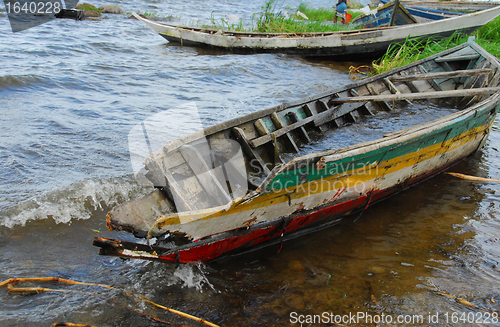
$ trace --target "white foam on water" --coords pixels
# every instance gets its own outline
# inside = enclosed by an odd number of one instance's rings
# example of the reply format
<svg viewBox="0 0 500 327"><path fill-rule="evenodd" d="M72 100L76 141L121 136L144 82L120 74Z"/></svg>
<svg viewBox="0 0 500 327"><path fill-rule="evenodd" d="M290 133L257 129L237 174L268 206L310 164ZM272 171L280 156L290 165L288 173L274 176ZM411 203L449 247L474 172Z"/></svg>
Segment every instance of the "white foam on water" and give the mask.
<svg viewBox="0 0 500 327"><path fill-rule="evenodd" d="M148 192L151 188L140 185L139 186L133 177L128 178L92 179L84 180L61 188L44 193L29 200L20 203L0 215L0 226L11 228L15 226L23 226L30 221L46 219L52 219L57 223L69 223L74 219L90 219L95 212L104 210L103 205L108 208Z"/></svg>
<svg viewBox="0 0 500 327"><path fill-rule="evenodd" d="M174 271L174 276L184 283L181 287L194 288L202 293L204 285L208 286L215 291L214 287L209 281L206 276L206 274L203 270L204 265L201 262L196 265L187 264L185 265L181 265Z"/></svg>

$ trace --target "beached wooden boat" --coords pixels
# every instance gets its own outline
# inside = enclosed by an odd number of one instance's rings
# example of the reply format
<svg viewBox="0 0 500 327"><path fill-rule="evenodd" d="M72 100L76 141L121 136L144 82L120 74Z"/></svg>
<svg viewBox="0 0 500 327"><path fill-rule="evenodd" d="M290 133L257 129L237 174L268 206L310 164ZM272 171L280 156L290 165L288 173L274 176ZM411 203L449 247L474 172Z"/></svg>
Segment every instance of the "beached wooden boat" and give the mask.
<svg viewBox="0 0 500 327"><path fill-rule="evenodd" d="M437 20L459 16L463 15L465 13L441 10L409 5L407 6L402 3L400 4L412 15L417 18L419 22L424 22L430 20ZM381 3L385 5L391 2L387 0L381 0ZM425 2L421 5L425 6ZM487 7L483 9L488 9Z"/></svg>
<svg viewBox="0 0 500 327"><path fill-rule="evenodd" d="M439 173L475 152L484 144L500 106L500 62L474 42L470 41L459 46L403 67L320 94L246 115L169 142L146 159L147 176L158 189L150 194L123 204L110 211L107 216L107 227L111 230L130 232L137 237L154 239L156 243L148 245L141 241L96 238L93 244L101 248L100 254L184 263L217 259L222 256L273 243L336 224L345 216L365 210L374 203ZM391 115L407 111L418 102L421 108L436 107L440 113L445 104L453 109L439 118L373 138L376 130L369 129L369 141L357 144L362 134L352 136L355 141L351 146L337 148L352 132L345 132L350 126L357 128L367 121L382 116L386 122ZM416 116L427 116L418 108Z"/></svg>
<svg viewBox="0 0 500 327"><path fill-rule="evenodd" d="M403 5L407 8L412 7L416 7L446 12L471 13L480 11L490 9L494 7L500 6L500 1L432 1L404 0L400 0Z"/></svg>
<svg viewBox="0 0 500 327"><path fill-rule="evenodd" d="M220 30L215 30L177 26L149 20L134 13L134 16L169 41L188 46L197 46L242 53L271 52L307 56L327 56L348 59L359 57L375 56L383 54L392 43L404 41L407 37L438 38L451 36L454 32L470 33L500 15L500 7L496 7L484 11L436 21L414 24L347 31L302 34L298 33L274 33L227 32Z"/></svg>
<svg viewBox="0 0 500 327"><path fill-rule="evenodd" d="M358 26L362 28L369 28L380 27L397 26L418 23L417 19L415 19L409 11L397 0L395 2L389 2L385 3L382 7L378 8L376 13L372 14L359 16L352 20L350 24Z"/></svg>

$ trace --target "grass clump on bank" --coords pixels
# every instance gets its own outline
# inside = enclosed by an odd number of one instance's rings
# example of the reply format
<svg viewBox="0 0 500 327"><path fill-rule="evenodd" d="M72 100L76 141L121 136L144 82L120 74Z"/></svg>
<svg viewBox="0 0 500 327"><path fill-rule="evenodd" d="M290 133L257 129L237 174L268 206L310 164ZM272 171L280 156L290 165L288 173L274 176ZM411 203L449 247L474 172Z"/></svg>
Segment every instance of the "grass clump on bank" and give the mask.
<svg viewBox="0 0 500 327"><path fill-rule="evenodd" d="M493 20L480 28L474 34L477 38L476 42L487 51L498 58L500 58L500 17L498 17Z"/></svg>
<svg viewBox="0 0 500 327"><path fill-rule="evenodd" d="M231 15L215 19L213 11L210 19L211 25L202 25L205 28L228 31L254 32L271 33L305 33L341 31L352 30L358 28L350 25L336 24L332 23L335 14L335 10L323 9L313 9L304 3L301 3L297 9L281 6L281 3L277 4L279 0L268 0L262 7L262 12L254 14L254 20L253 24L244 24L242 20L237 20L231 19ZM362 13L350 12L354 18ZM299 12L305 15L307 19L297 13Z"/></svg>
<svg viewBox="0 0 500 327"><path fill-rule="evenodd" d="M99 13L100 16L102 12L100 9L89 3L88 3L84 2L86 3L77 4L75 7L75 9L83 10L94 11Z"/></svg>
<svg viewBox="0 0 500 327"><path fill-rule="evenodd" d="M308 20L315 21L333 21L335 16L335 8L329 9L322 8L316 9L311 8L307 3L301 3L296 11L299 11L307 16ZM362 12L355 12L347 10L347 12L351 14L353 19L354 18L363 14ZM306 20L302 16L295 14L294 18L301 20ZM350 6L349 8L354 10L355 6ZM358 5L357 9L362 8L362 4L360 8Z"/></svg>
<svg viewBox="0 0 500 327"><path fill-rule="evenodd" d="M394 68L400 67L451 48L463 43L467 41L468 36L461 34L454 34L453 36L439 41L431 39L422 40L420 39L408 39L402 44L395 44L391 45L384 56L372 63L374 74L379 74ZM476 36L476 42L487 51L498 58L500 58L500 16L483 26L471 35Z"/></svg>
<svg viewBox="0 0 500 327"><path fill-rule="evenodd" d="M467 41L468 37L462 34L454 34L454 35L446 39L438 41L430 38L426 39L411 38L407 38L403 44L396 43L390 46L385 54L379 59L372 63L374 74L379 74L392 69L403 66L438 53L456 46Z"/></svg>
<svg viewBox="0 0 500 327"><path fill-rule="evenodd" d="M307 16L309 20L318 21L330 21L334 19L335 15L335 10L323 9L325 8L315 9L311 8L305 3L301 3L298 8L297 10L301 12ZM298 17L294 17L300 20L306 19L298 15L295 15Z"/></svg>
<svg viewBox="0 0 500 327"><path fill-rule="evenodd" d="M296 14L290 16L287 12L277 11L277 0L268 0L262 8L263 10L257 20L255 30L259 32L272 33L300 33L323 32L351 30L357 28L352 26L339 24L330 24L325 17L331 17L332 21L334 16L330 16L330 12L325 9L314 10L308 8L302 3L298 10L306 15L309 19L308 21Z"/></svg>
<svg viewBox="0 0 500 327"><path fill-rule="evenodd" d="M157 11L153 12L149 12L146 11L142 12L137 12L138 15L145 18L152 20L159 21L169 21L177 19L172 15L164 16L166 15L160 15ZM132 14L132 12L128 12L124 15L128 18L130 18L135 19L135 18Z"/></svg>

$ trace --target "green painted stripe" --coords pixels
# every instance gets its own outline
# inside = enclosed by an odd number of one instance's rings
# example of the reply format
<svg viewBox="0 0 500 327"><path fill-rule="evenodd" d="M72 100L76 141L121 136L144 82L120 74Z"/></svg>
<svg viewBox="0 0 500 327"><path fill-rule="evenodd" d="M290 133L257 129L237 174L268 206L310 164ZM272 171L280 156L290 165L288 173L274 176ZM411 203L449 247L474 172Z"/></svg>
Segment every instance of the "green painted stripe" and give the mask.
<svg viewBox="0 0 500 327"><path fill-rule="evenodd" d="M282 186L290 187L326 178L337 175L344 175L352 173L354 170L363 168L382 161L388 161L403 157L437 144L457 138L461 138L468 131L485 126L495 118L490 114L495 105L491 105L477 111L475 115L471 115L466 119L459 117L455 123L443 127L434 131L430 134L420 136L404 142L393 144L377 150L355 156L347 157L335 162L329 162L324 169L318 171L316 167L306 166L300 167L300 162L297 163L298 167L297 169L280 173L267 185L266 189L272 189L275 191L284 187ZM495 113L499 110L500 104L495 109Z"/></svg>

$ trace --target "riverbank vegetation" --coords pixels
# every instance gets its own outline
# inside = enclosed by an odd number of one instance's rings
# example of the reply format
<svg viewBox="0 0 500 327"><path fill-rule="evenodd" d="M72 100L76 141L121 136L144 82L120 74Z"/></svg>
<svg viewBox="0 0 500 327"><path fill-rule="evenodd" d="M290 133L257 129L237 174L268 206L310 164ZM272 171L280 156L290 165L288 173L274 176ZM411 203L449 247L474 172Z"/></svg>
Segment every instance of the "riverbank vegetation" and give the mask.
<svg viewBox="0 0 500 327"><path fill-rule="evenodd" d="M468 36L460 34L456 34L444 40L423 39L408 39L402 44L395 44L390 47L384 56L372 63L373 73L378 74L419 60L451 48L467 41ZM487 51L498 58L500 58L500 16L483 26L471 35L476 37L476 42Z"/></svg>
<svg viewBox="0 0 500 327"><path fill-rule="evenodd" d="M274 33L302 33L325 32L352 30L357 28L349 25L339 24L333 24L335 13L335 8L322 8L316 9L311 7L305 3L301 3L297 8L292 8L284 5L278 0L268 0L262 7L262 11L253 15L254 18L252 24L245 24L242 20L234 18L227 14L221 18L215 18L214 12L212 12L210 25L203 25L204 28L217 29L221 29L225 31L257 32ZM363 13L348 11L353 18Z"/></svg>
<svg viewBox="0 0 500 327"><path fill-rule="evenodd" d="M335 10L323 8L315 9L311 8L306 3L301 3L297 9L286 8L280 9L277 0L268 0L262 8L263 9L256 22L256 26L255 30L259 32L274 33L300 33L323 32L351 30L356 29L356 27L340 24L333 24L333 20L335 16ZM362 13L347 11L355 18Z"/></svg>

